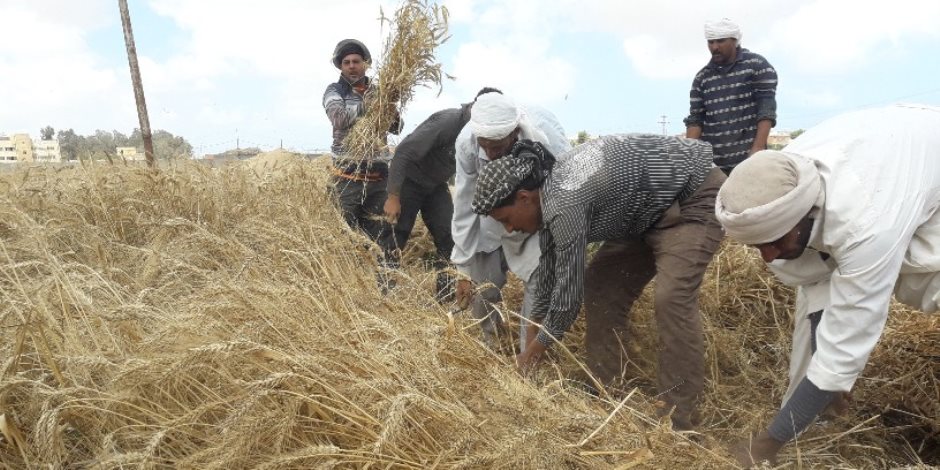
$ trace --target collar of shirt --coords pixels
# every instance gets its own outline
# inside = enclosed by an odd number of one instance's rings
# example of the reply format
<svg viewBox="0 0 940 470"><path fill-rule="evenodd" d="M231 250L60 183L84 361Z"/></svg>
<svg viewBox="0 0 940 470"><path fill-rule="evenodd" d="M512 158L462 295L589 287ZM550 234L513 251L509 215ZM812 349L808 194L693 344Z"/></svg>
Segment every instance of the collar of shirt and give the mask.
<svg viewBox="0 0 940 470"><path fill-rule="evenodd" d="M352 85L341 73L336 83L342 91L343 97L351 93ZM370 83L370 79L368 76L364 76L363 79L368 89Z"/></svg>
<svg viewBox="0 0 940 470"><path fill-rule="evenodd" d="M717 64L710 60L706 68L720 72L726 72L733 68L737 63L744 59L744 54L748 52L748 50L738 45L736 54L735 58L733 62L729 64Z"/></svg>

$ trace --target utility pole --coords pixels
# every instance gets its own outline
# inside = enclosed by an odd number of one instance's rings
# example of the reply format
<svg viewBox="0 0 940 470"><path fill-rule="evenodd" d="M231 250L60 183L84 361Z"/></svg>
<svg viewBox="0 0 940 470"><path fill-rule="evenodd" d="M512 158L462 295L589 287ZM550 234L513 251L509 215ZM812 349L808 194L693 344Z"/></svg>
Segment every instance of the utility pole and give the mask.
<svg viewBox="0 0 940 470"><path fill-rule="evenodd" d="M133 35L130 17L127 4L127 0L118 0L123 27L123 31L131 74L141 132L147 164L150 168L154 167L154 154L152 138L149 120L137 57L135 43Z"/></svg>
<svg viewBox="0 0 940 470"><path fill-rule="evenodd" d="M660 115L661 119L662 120L658 121L662 126L662 133L664 136L668 134L667 133L666 127L669 122L666 115Z"/></svg>

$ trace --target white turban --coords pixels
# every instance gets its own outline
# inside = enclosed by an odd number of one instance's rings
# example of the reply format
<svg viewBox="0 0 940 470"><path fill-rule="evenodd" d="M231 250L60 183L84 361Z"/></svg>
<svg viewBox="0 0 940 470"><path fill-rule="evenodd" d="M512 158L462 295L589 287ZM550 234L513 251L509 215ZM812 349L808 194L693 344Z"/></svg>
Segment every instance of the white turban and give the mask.
<svg viewBox="0 0 940 470"><path fill-rule="evenodd" d="M506 137L518 127L523 118L523 112L511 99L499 93L492 92L481 95L477 98L471 109L470 128L475 136L493 140L498 140Z"/></svg>
<svg viewBox="0 0 940 470"><path fill-rule="evenodd" d="M792 229L816 206L820 206L824 200L822 184L817 168L812 160L793 153L765 150L756 153L736 167L720 189L716 201L716 216L729 236L744 244L755 245L776 241Z"/></svg>
<svg viewBox="0 0 940 470"><path fill-rule="evenodd" d="M706 40L711 40L729 38L733 38L740 42L742 34L739 26L728 19L726 18L719 21L712 21L706 22L704 28Z"/></svg>

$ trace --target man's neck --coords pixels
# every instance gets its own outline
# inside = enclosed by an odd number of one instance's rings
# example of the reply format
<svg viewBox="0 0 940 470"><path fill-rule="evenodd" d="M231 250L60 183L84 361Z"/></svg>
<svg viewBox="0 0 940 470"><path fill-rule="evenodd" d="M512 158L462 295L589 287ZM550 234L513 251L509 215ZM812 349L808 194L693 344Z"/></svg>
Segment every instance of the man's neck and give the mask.
<svg viewBox="0 0 940 470"><path fill-rule="evenodd" d="M359 78L355 80L352 80L346 76L342 74L341 75L341 79L347 83L350 87L354 87L357 84L361 82L362 83L367 83L367 76L364 75Z"/></svg>

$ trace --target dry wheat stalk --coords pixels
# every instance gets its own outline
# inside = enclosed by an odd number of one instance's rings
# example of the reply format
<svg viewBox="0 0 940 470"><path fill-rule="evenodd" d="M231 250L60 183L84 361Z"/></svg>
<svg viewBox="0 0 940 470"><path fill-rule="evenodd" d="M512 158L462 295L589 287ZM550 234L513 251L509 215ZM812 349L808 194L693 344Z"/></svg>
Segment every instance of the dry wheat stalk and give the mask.
<svg viewBox="0 0 940 470"><path fill-rule="evenodd" d="M381 14L381 21L389 26L390 32L385 42L384 55L379 63L374 86L365 96L366 113L358 119L344 142L347 153L351 158L367 159L381 152L386 146L387 133L412 98L416 86L441 85L443 75L442 66L435 57L435 50L448 39L447 32L448 13L446 8L438 5L431 0L405 0L390 20Z"/></svg>
<svg viewBox="0 0 940 470"><path fill-rule="evenodd" d="M631 399L590 397L572 382L583 378L583 324L579 324L554 356L553 366L526 380L513 371L511 356L485 349L467 317L450 318L432 299L433 274L423 268L421 252L408 253L401 289L384 298L374 284L375 264L364 262L362 239L345 230L326 193L326 160L279 166L234 165L213 169L186 162L157 173L130 166L16 170L0 175L0 323L0 414L22 435L21 446L0 439L0 467L297 468L317 467L448 468L515 467L619 468L640 461L645 468L728 468L722 446L767 423L785 386L791 292L776 283L752 251L726 243L706 277L701 297L708 345L709 382L702 409L706 449L686 442L653 419L655 337L649 296L638 301L629 349L636 392ZM810 467L917 467L917 455L928 462L937 426L937 319L894 307L885 335L857 391L861 405L852 421L834 421L814 428L784 455ZM513 280L502 309L515 312L521 302L521 283ZM912 445L906 447L890 434L902 434Z"/></svg>

